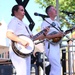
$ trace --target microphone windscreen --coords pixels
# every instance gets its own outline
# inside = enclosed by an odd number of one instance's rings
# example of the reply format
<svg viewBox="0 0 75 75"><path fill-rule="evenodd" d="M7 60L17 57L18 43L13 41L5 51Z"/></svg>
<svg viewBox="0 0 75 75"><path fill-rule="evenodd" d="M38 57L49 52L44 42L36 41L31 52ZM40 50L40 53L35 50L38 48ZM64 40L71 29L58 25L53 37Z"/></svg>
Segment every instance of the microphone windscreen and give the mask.
<svg viewBox="0 0 75 75"><path fill-rule="evenodd" d="M35 12L34 15L37 16L39 14Z"/></svg>

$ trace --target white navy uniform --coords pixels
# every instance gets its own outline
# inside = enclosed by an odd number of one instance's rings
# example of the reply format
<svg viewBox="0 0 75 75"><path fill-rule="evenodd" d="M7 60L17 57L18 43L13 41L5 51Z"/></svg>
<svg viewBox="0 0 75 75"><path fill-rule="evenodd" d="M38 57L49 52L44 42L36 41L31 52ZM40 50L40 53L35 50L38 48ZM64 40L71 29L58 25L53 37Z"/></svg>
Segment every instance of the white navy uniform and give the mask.
<svg viewBox="0 0 75 75"><path fill-rule="evenodd" d="M61 75L61 63L60 63L60 47L59 47L59 44L53 45L53 44L49 43L49 41L45 41L44 43L45 43L45 53L46 53L46 55L48 58L51 65L51 70L50 70L50 74L49 75ZM46 21L43 21L43 23L42 24L41 27L43 29L46 28L47 26L50 26L50 24L52 24L52 22L54 22L55 23L55 27L59 29L60 25L57 21L52 21L50 18L46 18ZM51 25L50 30L47 35L51 33L54 31L58 32L58 30L52 27ZM46 22L47 21L47 22ZM49 23L48 22L49 22ZM49 47L48 47L49 46Z"/></svg>
<svg viewBox="0 0 75 75"><path fill-rule="evenodd" d="M31 56L25 57L27 58L22 58L18 56L14 53L12 49L11 45L10 43L9 51L9 55L12 62L16 70L17 75L30 75L31 59ZM23 35L29 36L29 34L25 27L25 25L28 29L31 35L32 35L32 33L29 29L27 25L17 18L15 16L10 22L8 25L7 30L7 31L11 31L12 32L16 35L25 34Z"/></svg>

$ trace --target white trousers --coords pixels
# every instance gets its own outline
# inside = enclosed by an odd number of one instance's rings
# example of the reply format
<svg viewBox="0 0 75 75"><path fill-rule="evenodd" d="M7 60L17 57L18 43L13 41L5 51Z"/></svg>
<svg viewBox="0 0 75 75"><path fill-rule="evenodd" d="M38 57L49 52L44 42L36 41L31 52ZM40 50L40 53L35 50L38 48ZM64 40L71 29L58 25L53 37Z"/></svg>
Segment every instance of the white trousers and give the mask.
<svg viewBox="0 0 75 75"><path fill-rule="evenodd" d="M11 58L12 63L16 70L16 75L30 75L31 63L31 56L25 57L27 58L22 58L18 56L12 51L11 46L9 50L10 60Z"/></svg>
<svg viewBox="0 0 75 75"><path fill-rule="evenodd" d="M59 45L55 45L55 46L51 44L50 43L50 48L48 50L48 43L45 44L45 49L46 55L48 58L51 65L51 67L50 74L48 75L61 75L61 69L60 56L60 50Z"/></svg>

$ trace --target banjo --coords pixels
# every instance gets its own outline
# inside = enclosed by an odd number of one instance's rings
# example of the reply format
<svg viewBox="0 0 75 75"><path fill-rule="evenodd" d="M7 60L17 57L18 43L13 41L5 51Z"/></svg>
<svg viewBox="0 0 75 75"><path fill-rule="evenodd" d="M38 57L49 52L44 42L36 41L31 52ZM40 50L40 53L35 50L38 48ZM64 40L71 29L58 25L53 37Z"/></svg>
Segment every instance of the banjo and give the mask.
<svg viewBox="0 0 75 75"><path fill-rule="evenodd" d="M25 58L27 56L31 55L33 53L35 46L34 45L34 41L36 38L37 37L41 34L42 34L47 31L45 30L47 29L44 29L31 38L27 37L28 36L22 35L22 34L18 36L20 38L24 40L26 40L30 43L29 44L25 49L24 45L23 47L21 43L17 43L14 41L12 41L12 49L16 55L21 56L19 57ZM48 27L50 27L49 25Z"/></svg>

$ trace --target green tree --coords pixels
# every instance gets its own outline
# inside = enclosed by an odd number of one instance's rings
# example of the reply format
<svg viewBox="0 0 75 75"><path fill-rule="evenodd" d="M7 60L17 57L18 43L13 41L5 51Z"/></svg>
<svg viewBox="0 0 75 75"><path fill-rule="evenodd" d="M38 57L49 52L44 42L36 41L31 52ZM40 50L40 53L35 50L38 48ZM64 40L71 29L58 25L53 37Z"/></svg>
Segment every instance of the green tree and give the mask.
<svg viewBox="0 0 75 75"><path fill-rule="evenodd" d="M59 0L59 18L61 25L61 29L64 25L68 28L72 28L71 27L75 26L75 0ZM44 9L49 5L53 5L56 6L56 0L35 0L36 3L40 5L38 6Z"/></svg>

